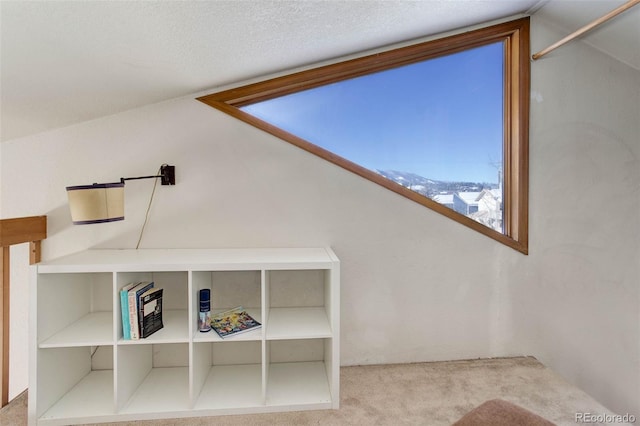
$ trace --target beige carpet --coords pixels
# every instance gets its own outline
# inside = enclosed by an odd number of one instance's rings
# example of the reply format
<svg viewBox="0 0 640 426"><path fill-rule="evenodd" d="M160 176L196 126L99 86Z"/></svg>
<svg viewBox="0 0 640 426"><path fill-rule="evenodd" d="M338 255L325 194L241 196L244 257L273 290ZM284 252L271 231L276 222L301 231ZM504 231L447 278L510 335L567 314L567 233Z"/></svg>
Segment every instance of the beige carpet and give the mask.
<svg viewBox="0 0 640 426"><path fill-rule="evenodd" d="M612 414L582 391L570 385L556 374L531 357L387 365L341 367L341 408L337 410L328 410L179 419L115 423L103 423L102 425L190 426L219 425L239 426L296 425L408 425L448 426L485 401L498 398L514 403L558 425L576 425L576 413ZM26 425L26 395L22 394L0 412L0 425L16 426Z"/></svg>

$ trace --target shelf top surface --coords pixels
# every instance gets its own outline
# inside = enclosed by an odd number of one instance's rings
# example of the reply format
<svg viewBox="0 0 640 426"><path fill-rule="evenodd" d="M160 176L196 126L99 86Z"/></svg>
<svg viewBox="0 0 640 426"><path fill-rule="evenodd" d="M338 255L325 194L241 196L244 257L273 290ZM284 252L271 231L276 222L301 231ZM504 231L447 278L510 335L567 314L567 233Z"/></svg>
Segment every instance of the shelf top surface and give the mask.
<svg viewBox="0 0 640 426"><path fill-rule="evenodd" d="M281 269L330 268L338 264L339 260L330 248L242 248L220 249L91 249L35 264L39 273L55 272L146 271L226 270L261 269Z"/></svg>

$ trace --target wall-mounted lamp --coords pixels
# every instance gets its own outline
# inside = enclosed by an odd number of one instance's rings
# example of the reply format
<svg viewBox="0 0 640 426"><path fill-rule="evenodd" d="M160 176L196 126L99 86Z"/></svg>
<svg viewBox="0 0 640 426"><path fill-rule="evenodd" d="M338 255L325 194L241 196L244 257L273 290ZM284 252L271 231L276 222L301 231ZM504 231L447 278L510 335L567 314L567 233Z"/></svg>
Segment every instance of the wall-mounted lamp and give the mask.
<svg viewBox="0 0 640 426"><path fill-rule="evenodd" d="M175 166L164 164L160 167L159 175L124 178L120 178L120 182L112 183L95 183L91 185L83 185L66 187L73 224L91 224L109 222L124 220L124 189L125 181L132 180L156 178L161 178L161 185L175 185Z"/></svg>

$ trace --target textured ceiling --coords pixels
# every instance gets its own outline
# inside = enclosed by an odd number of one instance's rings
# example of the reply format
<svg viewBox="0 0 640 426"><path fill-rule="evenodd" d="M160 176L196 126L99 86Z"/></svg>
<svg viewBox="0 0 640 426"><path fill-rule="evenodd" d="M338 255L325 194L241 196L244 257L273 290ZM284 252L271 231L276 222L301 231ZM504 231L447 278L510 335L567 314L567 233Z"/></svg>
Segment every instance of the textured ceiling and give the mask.
<svg viewBox="0 0 640 426"><path fill-rule="evenodd" d="M100 117L144 105L191 94L256 77L378 47L535 10L570 32L621 4L621 0L592 1L542 0L355 0L137 1L14 1L0 0L0 42L1 140L8 140ZM613 24L612 36L602 29L592 43L640 69L638 14L633 15L625 18L631 26L627 38L635 53L630 55L610 40L621 35Z"/></svg>

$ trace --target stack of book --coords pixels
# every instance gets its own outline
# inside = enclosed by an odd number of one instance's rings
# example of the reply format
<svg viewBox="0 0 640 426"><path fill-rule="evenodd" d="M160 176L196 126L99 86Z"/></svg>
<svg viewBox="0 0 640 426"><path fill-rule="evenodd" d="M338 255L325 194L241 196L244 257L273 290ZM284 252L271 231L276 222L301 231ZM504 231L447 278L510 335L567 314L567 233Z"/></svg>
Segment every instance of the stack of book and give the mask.
<svg viewBox="0 0 640 426"><path fill-rule="evenodd" d="M163 288L155 288L153 282L146 281L144 282L136 282L130 283L121 289L120 294L123 331L123 338L126 340L136 340L147 337L159 330L163 328L162 313L162 302Z"/></svg>

